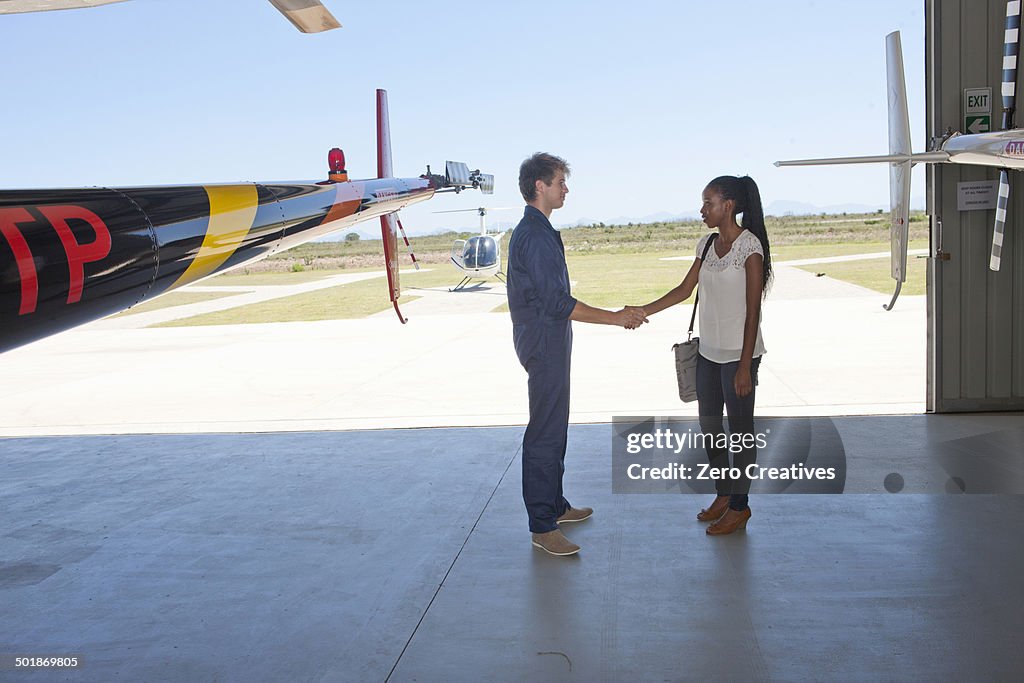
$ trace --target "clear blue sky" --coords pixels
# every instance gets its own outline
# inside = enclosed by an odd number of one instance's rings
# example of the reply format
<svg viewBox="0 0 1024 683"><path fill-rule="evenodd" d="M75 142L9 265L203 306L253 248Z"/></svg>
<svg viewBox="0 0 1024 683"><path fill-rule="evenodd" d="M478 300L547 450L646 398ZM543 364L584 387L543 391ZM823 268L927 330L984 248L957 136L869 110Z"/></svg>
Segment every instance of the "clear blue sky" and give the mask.
<svg viewBox="0 0 1024 683"><path fill-rule="evenodd" d="M515 182L520 161L536 150L550 151L568 159L573 169L567 206L552 217L556 225L695 212L706 180L723 173L750 174L759 182L765 204L785 200L826 206L849 203L888 206L888 175L885 166L777 169L776 159L882 153L887 150L884 36L893 29L902 31L915 151L924 150L924 21L922 0L823 0L699 2L695 1L451 3L324 0L344 28L318 35L301 35L267 3L259 0L135 0L96 9L0 16L0 63L4 63L0 187L109 186L318 179L326 172L326 153L331 146L343 146L352 178L372 177L375 171L374 88L388 89L396 175L415 176L452 158L496 175L496 195L483 201L478 193L443 196L403 212L403 222L412 233L477 224L474 214L434 215L432 211L479 206L522 206ZM914 204L923 205L924 172L915 169Z"/></svg>

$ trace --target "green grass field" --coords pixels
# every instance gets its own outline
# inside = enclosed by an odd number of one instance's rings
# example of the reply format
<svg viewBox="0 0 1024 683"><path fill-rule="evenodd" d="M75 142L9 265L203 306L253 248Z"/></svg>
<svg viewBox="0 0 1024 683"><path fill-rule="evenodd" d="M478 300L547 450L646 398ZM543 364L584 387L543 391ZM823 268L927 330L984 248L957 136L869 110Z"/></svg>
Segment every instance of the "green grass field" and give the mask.
<svg viewBox="0 0 1024 683"><path fill-rule="evenodd" d="M194 292L186 290L170 292L151 301L146 301L116 315L119 316L129 315L183 305L218 299L234 295L235 292L214 293L210 292Z"/></svg>
<svg viewBox="0 0 1024 683"><path fill-rule="evenodd" d="M799 266L804 270L814 273L823 273L827 276L862 286L886 294L893 294L895 282L890 275L890 260L886 258L869 260ZM926 291L926 260L908 256L907 278L901 289L901 295L924 295Z"/></svg>
<svg viewBox="0 0 1024 683"><path fill-rule="evenodd" d="M212 313L160 323L155 327L166 327L312 321L363 318L391 308L385 276L371 279ZM416 289L454 286L461 277L454 267L434 267L419 271L403 272L400 277L402 293L401 302L405 303L417 299ZM249 278L268 282L268 275L281 275L273 284L295 284L296 280L291 276L302 276L308 273L283 273L245 276L231 276L234 285L248 283ZM349 271L318 271L320 278Z"/></svg>
<svg viewBox="0 0 1024 683"><path fill-rule="evenodd" d="M660 296L680 282L692 262L661 260L665 257L691 256L706 228L698 222L616 226L597 225L561 230L571 279L575 282L573 295L592 305L611 308L627 303L641 304ZM391 308L383 277L166 323L160 326L213 325L362 318ZM792 260L889 251L888 216L881 213L851 216L825 216L768 218L775 262ZM378 241L362 240L355 242L315 243L301 246L261 262L259 272L234 272L203 281L203 285L257 287L311 282L335 274L384 270ZM423 271L402 272L402 303L415 299L417 288L453 287L462 276L447 260L452 240L467 234L446 233L413 240L417 256L426 266ZM861 261L807 265L802 268L889 294L893 290L888 258ZM904 294L924 294L925 259L910 259ZM911 249L927 247L927 224L918 213L911 220ZM155 308L218 297L212 294L186 292L179 296L200 298L172 299L173 293L146 305ZM503 240L503 256L507 251L508 234Z"/></svg>
<svg viewBox="0 0 1024 683"><path fill-rule="evenodd" d="M202 281L202 286L247 286L267 286L300 284L317 281L332 275L355 271L331 270L310 270L298 272L293 271L246 273L238 271L233 271ZM383 263L379 269L383 272Z"/></svg>

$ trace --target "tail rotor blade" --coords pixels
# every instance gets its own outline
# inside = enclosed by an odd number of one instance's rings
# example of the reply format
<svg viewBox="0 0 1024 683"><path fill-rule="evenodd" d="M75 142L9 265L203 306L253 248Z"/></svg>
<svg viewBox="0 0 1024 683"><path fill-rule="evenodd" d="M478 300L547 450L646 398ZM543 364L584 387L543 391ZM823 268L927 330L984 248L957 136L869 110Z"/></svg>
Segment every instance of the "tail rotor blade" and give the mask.
<svg viewBox="0 0 1024 683"><path fill-rule="evenodd" d="M997 273L1000 269L1001 255L1007 211L1009 192L1008 170L1000 169L999 186L997 201L990 258L989 269Z"/></svg>
<svg viewBox="0 0 1024 683"><path fill-rule="evenodd" d="M892 310L901 290L902 283L906 281L906 275L909 238L909 201L912 164L908 161L903 163L891 163L890 168L890 202L891 276L896 282L895 291L889 304L882 307L886 310Z"/></svg>
<svg viewBox="0 0 1024 683"><path fill-rule="evenodd" d="M416 270L420 270L420 265L413 252L412 248L400 219L396 213L396 221L400 232L412 262Z"/></svg>
<svg viewBox="0 0 1024 683"><path fill-rule="evenodd" d="M1014 128L1013 119L1014 115L1020 34L1020 20L1021 4L1020 0L1009 0L1007 3L1004 40L1004 50L1001 91L1003 107L1002 130L1008 130Z"/></svg>
<svg viewBox="0 0 1024 683"><path fill-rule="evenodd" d="M399 270L397 258L397 222L395 213L380 216L383 246L389 290L389 297L400 320L404 325L407 321L399 309L398 302L401 292L399 278Z"/></svg>
<svg viewBox="0 0 1024 683"><path fill-rule="evenodd" d="M386 91L382 89L376 89L376 100L378 168L378 178L389 178L393 176L391 143L389 123L388 104Z"/></svg>
<svg viewBox="0 0 1024 683"><path fill-rule="evenodd" d="M1001 91L1003 108L1002 129L1007 130L1014 128L1013 121L1015 110L1017 71L1020 40L1020 26L1021 0L1008 0L1006 10L1002 80ZM1010 189L1007 169L1000 169L999 186L995 216L989 266L990 271L996 272L1000 270L1002 249Z"/></svg>
<svg viewBox="0 0 1024 683"><path fill-rule="evenodd" d="M912 149L902 50L900 33L896 31L886 36L887 93L889 136L889 155L910 155Z"/></svg>
<svg viewBox="0 0 1024 683"><path fill-rule="evenodd" d="M907 256L909 237L909 213L912 160L912 150L906 89L900 33L896 31L886 36L886 50L889 138L889 155L906 155L906 160L890 162L890 202L891 276L896 282L895 291L889 304L882 307L891 311L901 291L902 283L906 281Z"/></svg>

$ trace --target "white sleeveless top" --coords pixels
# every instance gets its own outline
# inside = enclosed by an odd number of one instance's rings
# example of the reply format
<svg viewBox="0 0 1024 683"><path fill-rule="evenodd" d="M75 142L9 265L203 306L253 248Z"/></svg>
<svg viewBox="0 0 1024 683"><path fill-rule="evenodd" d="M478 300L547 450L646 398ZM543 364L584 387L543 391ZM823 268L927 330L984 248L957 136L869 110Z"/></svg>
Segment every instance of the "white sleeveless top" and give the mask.
<svg viewBox="0 0 1024 683"><path fill-rule="evenodd" d="M710 248L699 272L698 290L699 294L699 354L716 363L726 363L740 360L743 343L743 332L746 314L746 275L744 265L747 258L753 253L764 254L759 239L748 230L743 230L733 243L729 252L719 259L714 244ZM757 358L765 353L759 318L753 358ZM711 233L698 240L696 255L699 260Z"/></svg>

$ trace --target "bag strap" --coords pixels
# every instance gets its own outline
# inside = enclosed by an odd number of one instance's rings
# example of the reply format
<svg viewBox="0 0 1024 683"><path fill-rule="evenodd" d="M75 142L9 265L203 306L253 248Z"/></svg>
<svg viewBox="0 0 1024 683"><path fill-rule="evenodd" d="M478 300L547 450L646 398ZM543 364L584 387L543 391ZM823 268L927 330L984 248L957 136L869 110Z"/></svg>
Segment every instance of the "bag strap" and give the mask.
<svg viewBox="0 0 1024 683"><path fill-rule="evenodd" d="M692 335L699 298L699 289L695 295L695 299L688 330L687 342L688 340L689 342ZM718 237L718 233L711 233L702 251L701 258L702 264L706 259L707 254L714 241Z"/></svg>

